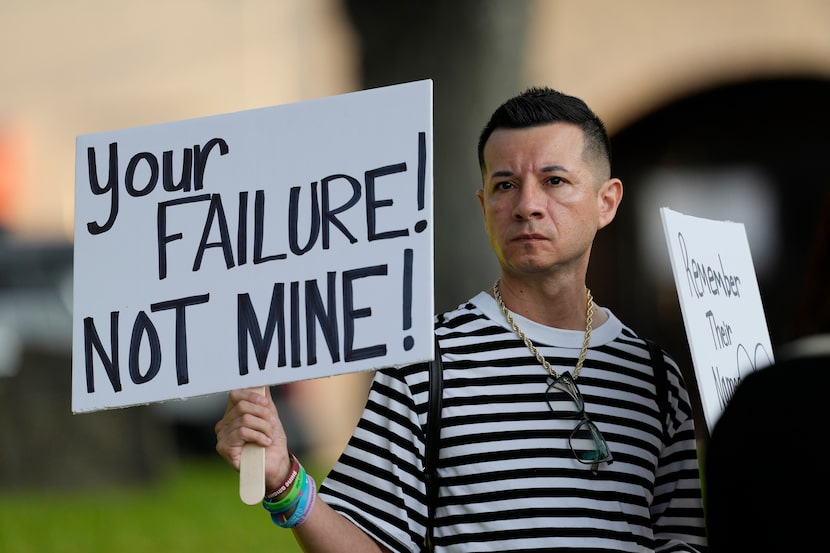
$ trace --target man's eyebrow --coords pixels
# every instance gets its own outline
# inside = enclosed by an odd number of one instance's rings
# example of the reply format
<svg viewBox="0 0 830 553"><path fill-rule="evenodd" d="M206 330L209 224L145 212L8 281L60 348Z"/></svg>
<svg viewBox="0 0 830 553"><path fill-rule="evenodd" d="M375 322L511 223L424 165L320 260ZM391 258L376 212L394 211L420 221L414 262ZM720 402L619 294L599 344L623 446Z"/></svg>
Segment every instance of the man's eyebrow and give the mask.
<svg viewBox="0 0 830 553"><path fill-rule="evenodd" d="M568 172L568 170L565 166L559 165L552 165L548 166L544 166L539 170L544 173L557 172ZM508 170L499 170L489 174L490 178L511 177L515 175L512 171Z"/></svg>

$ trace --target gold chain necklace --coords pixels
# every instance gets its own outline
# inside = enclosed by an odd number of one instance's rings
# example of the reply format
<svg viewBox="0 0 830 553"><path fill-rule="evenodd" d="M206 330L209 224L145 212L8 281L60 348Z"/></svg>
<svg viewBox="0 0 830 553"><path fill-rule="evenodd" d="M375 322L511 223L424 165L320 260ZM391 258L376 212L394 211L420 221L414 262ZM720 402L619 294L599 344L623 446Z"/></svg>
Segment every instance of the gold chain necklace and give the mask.
<svg viewBox="0 0 830 553"><path fill-rule="evenodd" d="M502 299L499 288L500 280L497 280L493 286L494 296L502 312L512 328L536 358L554 379L558 378L558 374L544 357L537 349L532 342L519 327L508 311ZM586 287L587 306L586 315L586 328L582 348L575 367L573 378L575 380L579 374L583 365L586 356L591 334L594 305L591 291Z"/></svg>

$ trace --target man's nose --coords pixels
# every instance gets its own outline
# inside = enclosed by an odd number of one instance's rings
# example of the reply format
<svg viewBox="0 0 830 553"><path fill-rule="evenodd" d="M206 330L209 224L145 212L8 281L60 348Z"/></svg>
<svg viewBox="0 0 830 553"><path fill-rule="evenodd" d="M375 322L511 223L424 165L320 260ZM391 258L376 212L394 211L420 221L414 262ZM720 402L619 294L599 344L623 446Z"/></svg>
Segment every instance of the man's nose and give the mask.
<svg viewBox="0 0 830 553"><path fill-rule="evenodd" d="M521 220L536 218L542 215L543 211L542 207L543 205L545 196L538 183L523 184L520 189L514 209L514 217Z"/></svg>

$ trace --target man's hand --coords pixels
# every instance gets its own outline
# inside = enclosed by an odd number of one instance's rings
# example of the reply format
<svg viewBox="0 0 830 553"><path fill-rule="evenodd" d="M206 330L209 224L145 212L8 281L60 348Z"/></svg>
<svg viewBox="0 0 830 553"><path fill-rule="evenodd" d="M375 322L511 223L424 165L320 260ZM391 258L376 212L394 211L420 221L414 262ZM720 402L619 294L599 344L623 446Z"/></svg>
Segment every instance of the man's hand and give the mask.
<svg viewBox="0 0 830 553"><path fill-rule="evenodd" d="M226 410L222 418L214 427L217 438L216 450L225 461L239 472L243 446L247 443L254 443L265 448L265 475L266 491L279 486L290 470L291 460L289 455L286 436L275 405L269 391L263 396L254 389L241 389L230 392Z"/></svg>

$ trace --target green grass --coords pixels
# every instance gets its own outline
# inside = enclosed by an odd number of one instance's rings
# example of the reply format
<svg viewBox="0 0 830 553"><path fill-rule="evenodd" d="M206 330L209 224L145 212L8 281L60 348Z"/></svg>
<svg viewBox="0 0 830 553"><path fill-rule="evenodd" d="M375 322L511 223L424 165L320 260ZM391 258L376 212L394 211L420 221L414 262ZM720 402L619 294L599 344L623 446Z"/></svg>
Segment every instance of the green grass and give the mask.
<svg viewBox="0 0 830 553"><path fill-rule="evenodd" d="M261 506L249 506L239 500L239 476L218 457L214 459L188 459L183 461L162 480L148 487L84 492L45 491L11 492L0 490L0 553L162 553L166 552L235 553L270 551L281 553L300 553L291 531L275 526Z"/></svg>

